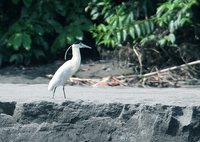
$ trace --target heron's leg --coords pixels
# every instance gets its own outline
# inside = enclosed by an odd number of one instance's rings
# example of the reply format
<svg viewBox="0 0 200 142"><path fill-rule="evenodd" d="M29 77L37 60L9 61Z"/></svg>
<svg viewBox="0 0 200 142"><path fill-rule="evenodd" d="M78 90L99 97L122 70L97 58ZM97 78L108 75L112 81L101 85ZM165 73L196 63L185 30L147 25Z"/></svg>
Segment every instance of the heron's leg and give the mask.
<svg viewBox="0 0 200 142"><path fill-rule="evenodd" d="M54 100L54 95L56 90L56 86L53 91L53 97L52 97Z"/></svg>
<svg viewBox="0 0 200 142"><path fill-rule="evenodd" d="M65 86L63 86L63 91L64 97L66 100L65 88Z"/></svg>

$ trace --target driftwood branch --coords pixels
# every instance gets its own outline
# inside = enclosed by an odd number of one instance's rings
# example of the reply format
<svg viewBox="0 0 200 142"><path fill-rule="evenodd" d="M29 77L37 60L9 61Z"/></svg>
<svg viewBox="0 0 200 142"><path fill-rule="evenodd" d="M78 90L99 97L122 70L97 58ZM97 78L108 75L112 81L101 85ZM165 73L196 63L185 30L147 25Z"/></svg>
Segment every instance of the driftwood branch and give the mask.
<svg viewBox="0 0 200 142"><path fill-rule="evenodd" d="M79 78L71 77L70 80L75 81L80 81L93 82L97 82L101 80L99 79L91 79Z"/></svg>
<svg viewBox="0 0 200 142"><path fill-rule="evenodd" d="M143 77L147 77L158 74L159 73L161 73L174 70L182 68L193 65L198 64L200 64L200 60L196 60L198 61L194 61L189 63L183 64L179 66L176 66L168 68L158 71L149 73L142 75Z"/></svg>
<svg viewBox="0 0 200 142"><path fill-rule="evenodd" d="M142 54L140 52L139 48L133 47L133 50L138 59L138 61L140 65L140 75L142 75L143 64L142 63Z"/></svg>
<svg viewBox="0 0 200 142"><path fill-rule="evenodd" d="M144 81L145 83L145 77L149 77L151 76L158 75L159 78L160 76L160 74L165 72L174 70L182 68L193 65L198 64L200 64L200 60L199 60L185 64L179 65L181 66L176 66L168 68L161 70L156 69L156 71L154 72L149 73L142 75L128 75L126 76L122 75L113 77L111 76L100 79L95 79L79 78L73 78L73 76L70 80L73 82L78 82L84 84L88 84L94 86L116 86L120 85L125 86L127 85L127 81L134 82L134 80L136 81L138 77L144 77L143 83ZM155 82L161 82L158 80L156 80ZM169 81L160 81L162 82L167 82ZM154 81L150 81L153 82L154 82Z"/></svg>

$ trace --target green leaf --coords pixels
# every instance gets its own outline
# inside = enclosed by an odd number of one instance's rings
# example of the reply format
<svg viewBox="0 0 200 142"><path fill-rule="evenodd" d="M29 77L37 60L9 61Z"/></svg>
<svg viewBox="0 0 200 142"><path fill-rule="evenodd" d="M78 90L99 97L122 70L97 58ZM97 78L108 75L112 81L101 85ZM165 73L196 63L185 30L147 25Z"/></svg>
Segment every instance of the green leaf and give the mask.
<svg viewBox="0 0 200 142"><path fill-rule="evenodd" d="M134 39L135 39L135 32L134 27L130 27L129 32L130 36Z"/></svg>
<svg viewBox="0 0 200 142"><path fill-rule="evenodd" d="M12 0L12 3L17 4L21 1L19 0Z"/></svg>
<svg viewBox="0 0 200 142"><path fill-rule="evenodd" d="M74 42L74 37L69 36L68 37L64 31L63 33L62 33L55 39L53 43L52 48L61 48L65 45L66 41L67 39L70 44L73 40Z"/></svg>
<svg viewBox="0 0 200 142"><path fill-rule="evenodd" d="M91 17L92 16L98 12L98 9L96 7L92 9L90 13Z"/></svg>
<svg viewBox="0 0 200 142"><path fill-rule="evenodd" d="M40 37L39 44L40 46L41 44L44 49L48 50L49 47L48 42L44 39L42 38L44 37Z"/></svg>
<svg viewBox="0 0 200 142"><path fill-rule="evenodd" d="M92 20L96 20L99 16L99 13L96 13L92 15Z"/></svg>
<svg viewBox="0 0 200 142"><path fill-rule="evenodd" d="M123 41L125 41L127 37L127 32L124 28L123 30Z"/></svg>
<svg viewBox="0 0 200 142"><path fill-rule="evenodd" d="M55 20L53 19L49 19L47 22L52 26L57 33L61 33L63 30L63 28L61 24Z"/></svg>
<svg viewBox="0 0 200 142"><path fill-rule="evenodd" d="M148 45L148 44L156 41L156 36L154 35L149 35L149 36L142 38L142 40L140 42L142 46Z"/></svg>
<svg viewBox="0 0 200 142"><path fill-rule="evenodd" d="M139 26L141 30L141 36L146 35L147 32L146 31L144 23L140 23L142 24L139 24Z"/></svg>
<svg viewBox="0 0 200 142"><path fill-rule="evenodd" d="M123 27L124 26L123 23L124 25L125 16L120 16L118 21L119 23L119 27Z"/></svg>
<svg viewBox="0 0 200 142"><path fill-rule="evenodd" d="M100 24L97 28L98 31L101 31L106 32L107 30L106 26L104 24Z"/></svg>
<svg viewBox="0 0 200 142"><path fill-rule="evenodd" d="M92 20L96 20L99 16L101 14L98 13L98 9L96 7L91 10L90 14L92 18Z"/></svg>
<svg viewBox="0 0 200 142"><path fill-rule="evenodd" d="M22 63L23 59L23 56L20 54L15 54L11 55L11 56L9 60L9 62L14 62L18 64L18 63Z"/></svg>
<svg viewBox="0 0 200 142"><path fill-rule="evenodd" d="M164 47L166 43L167 42L165 38L163 38L157 42L159 43L161 47Z"/></svg>
<svg viewBox="0 0 200 142"><path fill-rule="evenodd" d="M186 18L182 18L180 21L180 26L184 26L186 23L190 23L191 22L190 19Z"/></svg>
<svg viewBox="0 0 200 142"><path fill-rule="evenodd" d="M102 2L97 3L98 6L102 6L106 3Z"/></svg>
<svg viewBox="0 0 200 142"><path fill-rule="evenodd" d="M113 40L111 40L111 43L110 43L113 48L115 45L115 41Z"/></svg>
<svg viewBox="0 0 200 142"><path fill-rule="evenodd" d="M120 43L121 39L121 33L119 32L117 32L117 39Z"/></svg>
<svg viewBox="0 0 200 142"><path fill-rule="evenodd" d="M31 48L31 40L30 35L29 35L25 33L24 32L22 37L23 39L23 46L26 50L30 50Z"/></svg>
<svg viewBox="0 0 200 142"><path fill-rule="evenodd" d="M126 15L123 23L125 24L123 25L128 25L130 22L129 15Z"/></svg>
<svg viewBox="0 0 200 142"><path fill-rule="evenodd" d="M17 33L13 35L12 36L10 40L11 45L13 46L15 50L19 50L20 45L21 47L22 39L22 34L21 33Z"/></svg>
<svg viewBox="0 0 200 142"><path fill-rule="evenodd" d="M9 62L16 62L14 61L19 60L19 56L16 54L14 54L10 57Z"/></svg>
<svg viewBox="0 0 200 142"><path fill-rule="evenodd" d="M175 21L170 21L169 25L169 29L170 33L173 33L175 31L174 22Z"/></svg>
<svg viewBox="0 0 200 142"><path fill-rule="evenodd" d="M9 31L11 33L20 33L22 29L22 26L18 23L20 22L16 22L10 26Z"/></svg>
<svg viewBox="0 0 200 142"><path fill-rule="evenodd" d="M115 27L116 29L118 22L117 21L119 20L114 20L112 25L114 29Z"/></svg>
<svg viewBox="0 0 200 142"><path fill-rule="evenodd" d="M132 12L130 12L128 16L129 21L132 22L134 19L134 13Z"/></svg>
<svg viewBox="0 0 200 142"><path fill-rule="evenodd" d="M30 7L32 3L32 0L23 0L24 4L26 7Z"/></svg>
<svg viewBox="0 0 200 142"><path fill-rule="evenodd" d="M56 12L63 16L67 16L66 15L65 5L62 4L65 3L57 0L55 0L54 3Z"/></svg>
<svg viewBox="0 0 200 142"><path fill-rule="evenodd" d="M156 12L157 18L161 17L164 12L166 8L166 4L163 4L159 7L158 7Z"/></svg>
<svg viewBox="0 0 200 142"><path fill-rule="evenodd" d="M146 30L145 30L147 34L150 34L151 32L150 26L150 22L149 21L145 21L144 24Z"/></svg>
<svg viewBox="0 0 200 142"><path fill-rule="evenodd" d="M170 33L168 36L168 41L169 41L174 44L176 39L174 34Z"/></svg>
<svg viewBox="0 0 200 142"><path fill-rule="evenodd" d="M37 34L41 36L43 35L45 31L44 30L42 26L37 24L37 25L34 26L34 29Z"/></svg>
<svg viewBox="0 0 200 142"><path fill-rule="evenodd" d="M42 57L45 57L45 55L43 51L39 49L33 49L32 53L33 51L33 54L37 60Z"/></svg>
<svg viewBox="0 0 200 142"><path fill-rule="evenodd" d="M149 21L150 29L152 31L154 31L154 25L153 21Z"/></svg>
<svg viewBox="0 0 200 142"><path fill-rule="evenodd" d="M135 27L136 33L138 38L139 37L141 36L141 30L138 24L136 24Z"/></svg>

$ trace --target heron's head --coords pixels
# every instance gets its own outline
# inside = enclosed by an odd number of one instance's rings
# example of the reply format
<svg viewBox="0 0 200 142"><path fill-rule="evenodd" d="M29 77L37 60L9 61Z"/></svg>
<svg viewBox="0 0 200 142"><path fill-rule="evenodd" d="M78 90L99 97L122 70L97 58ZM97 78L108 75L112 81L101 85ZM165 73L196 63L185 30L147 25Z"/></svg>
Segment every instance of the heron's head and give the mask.
<svg viewBox="0 0 200 142"><path fill-rule="evenodd" d="M68 51L71 47L74 48L79 48L77 49L82 48L86 48L93 49L91 47L84 44L79 41L77 41L69 47L66 51L65 53L65 57L64 57L66 61L67 51L68 53Z"/></svg>
<svg viewBox="0 0 200 142"><path fill-rule="evenodd" d="M78 41L76 42L72 45L72 46L80 48L87 48L91 49L91 47L84 44Z"/></svg>

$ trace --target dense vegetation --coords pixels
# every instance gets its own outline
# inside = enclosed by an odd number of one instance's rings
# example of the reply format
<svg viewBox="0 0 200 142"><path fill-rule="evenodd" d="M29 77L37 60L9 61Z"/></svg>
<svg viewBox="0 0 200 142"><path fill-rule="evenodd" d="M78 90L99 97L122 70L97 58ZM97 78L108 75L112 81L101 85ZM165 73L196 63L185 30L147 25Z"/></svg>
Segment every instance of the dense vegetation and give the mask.
<svg viewBox="0 0 200 142"><path fill-rule="evenodd" d="M48 59L53 59L57 57L62 49L76 40L86 38L92 38L96 41L96 45L103 46L107 48L115 48L122 49L126 47L137 50L135 57L147 67L155 65L162 67L164 62L166 64L179 64L199 59L200 57L200 17L199 13L200 7L198 0L139 0L124 0L120 1L108 0L86 0L82 1L74 0L15 0L2 0L0 4L0 65L10 63L28 65L34 62L44 62ZM138 55L140 52L141 56Z"/></svg>
<svg viewBox="0 0 200 142"><path fill-rule="evenodd" d="M12 63L23 64L27 65L34 61L42 61L49 58L56 56L59 49L66 46L66 44L70 44L74 42L74 40L83 38L83 31L88 30L91 25L90 19L85 16L84 9L87 5L88 1L84 0L84 1L63 0L65 1L57 0L3 0L0 4L0 43L0 64L9 62Z"/></svg>

